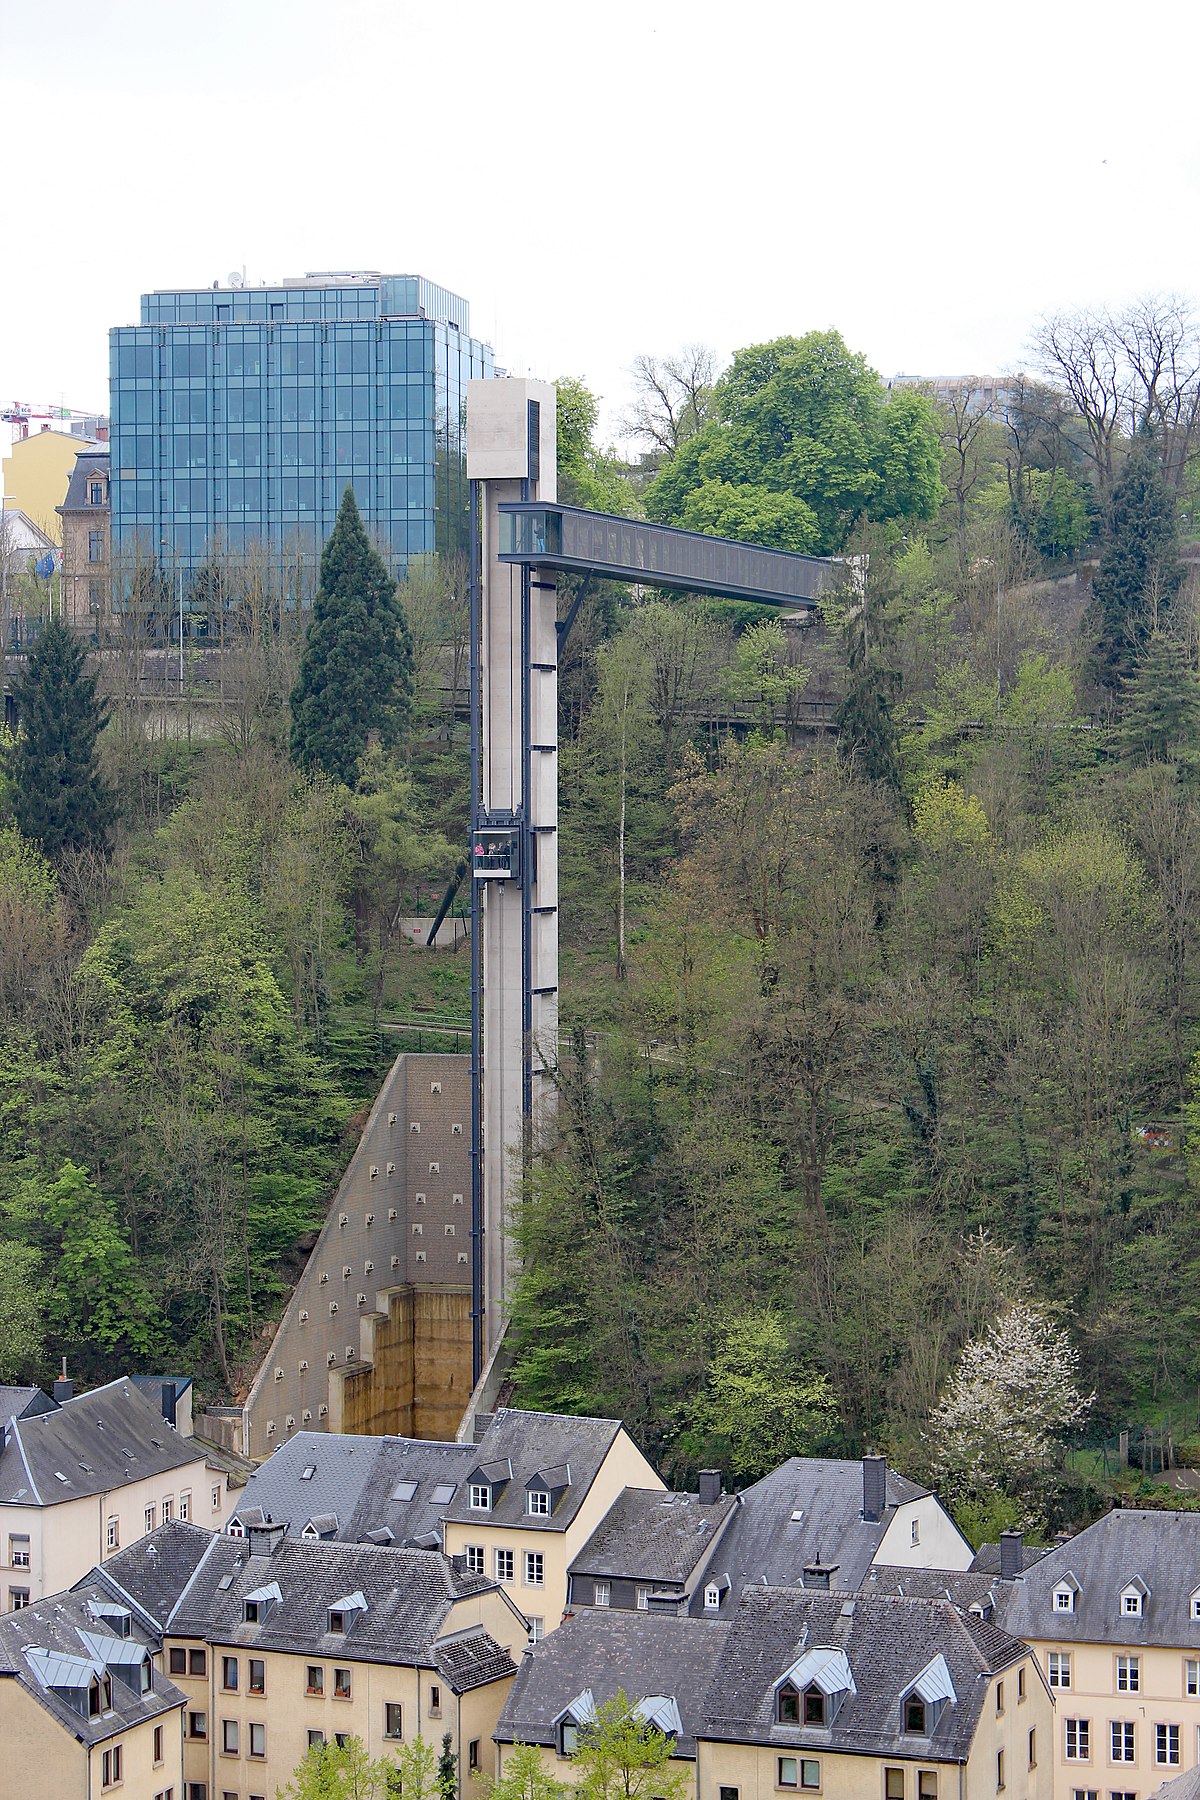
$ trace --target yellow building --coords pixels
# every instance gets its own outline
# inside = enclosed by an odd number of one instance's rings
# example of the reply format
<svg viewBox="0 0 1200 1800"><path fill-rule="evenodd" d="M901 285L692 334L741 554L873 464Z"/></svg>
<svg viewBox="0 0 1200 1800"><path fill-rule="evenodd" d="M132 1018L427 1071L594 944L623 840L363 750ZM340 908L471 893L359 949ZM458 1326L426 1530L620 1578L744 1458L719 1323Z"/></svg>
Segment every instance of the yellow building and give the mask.
<svg viewBox="0 0 1200 1800"><path fill-rule="evenodd" d="M265 1800L288 1782L312 1745L356 1736L374 1759L420 1736L438 1752L446 1732L459 1762L460 1794L471 1793L470 1776L495 1773L493 1733L527 1639L528 1624L498 1584L468 1575L435 1551L289 1538L283 1525L251 1525L243 1539L214 1535L189 1574L193 1536L178 1525L155 1540L158 1559L178 1562L176 1601L147 1568L147 1551L140 1545L105 1572L142 1594L157 1582L155 1605L166 1614L164 1657L169 1675L183 1693L185 1800Z"/></svg>
<svg viewBox="0 0 1200 1800"><path fill-rule="evenodd" d="M1004 1624L1031 1643L1057 1700L1056 1793L1060 1800L1145 1800L1166 1780L1200 1764L1200 1514L1118 1509L1048 1554L1024 1572L1004 1610Z"/></svg>
<svg viewBox="0 0 1200 1800"><path fill-rule="evenodd" d="M785 1588L749 1588L730 1622L590 1609L569 1620L526 1657L496 1730L502 1764L519 1742L539 1745L546 1771L567 1782L575 1777L570 1755L600 1707L622 1689L644 1719L675 1741L677 1763L693 1766L696 1800L785 1800L794 1793L843 1800L1052 1800L1054 1700L1027 1644L944 1601Z"/></svg>
<svg viewBox="0 0 1200 1800"><path fill-rule="evenodd" d="M8 454L0 460L4 509L18 508L59 546L61 542L61 521L57 509L64 503L78 452L93 447L90 440L45 428L13 443Z"/></svg>
<svg viewBox="0 0 1200 1800"><path fill-rule="evenodd" d="M161 1641L135 1607L115 1600L102 1585L84 1582L79 1590L50 1597L0 1621L0 1738L4 1759L0 1794L64 1797L136 1796L140 1800L183 1800L182 1693L160 1673Z"/></svg>
<svg viewBox="0 0 1200 1800"><path fill-rule="evenodd" d="M558 1625L567 1602L569 1567L625 1488L665 1490L661 1480L618 1421L526 1412L512 1409L477 1419L476 1457L442 1516L445 1554L463 1558L468 1569L503 1583L530 1623L535 1640Z"/></svg>

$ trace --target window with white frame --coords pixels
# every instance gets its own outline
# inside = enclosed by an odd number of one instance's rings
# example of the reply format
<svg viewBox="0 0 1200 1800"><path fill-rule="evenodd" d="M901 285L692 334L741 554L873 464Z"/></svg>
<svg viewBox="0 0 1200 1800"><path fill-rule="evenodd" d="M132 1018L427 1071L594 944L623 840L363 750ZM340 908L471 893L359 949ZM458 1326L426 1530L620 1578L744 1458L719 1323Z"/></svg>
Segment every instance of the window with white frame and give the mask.
<svg viewBox="0 0 1200 1800"><path fill-rule="evenodd" d="M191 1493L187 1489L180 1493L179 1506L179 1519L184 1522L191 1521Z"/></svg>
<svg viewBox="0 0 1200 1800"><path fill-rule="evenodd" d="M111 1551L119 1548L120 1539L119 1528L119 1520L116 1516L107 1518L106 1531L106 1548Z"/></svg>
<svg viewBox="0 0 1200 1800"><path fill-rule="evenodd" d="M1062 1584L1053 1591L1053 1607L1056 1612L1067 1613L1073 1613L1075 1604L1075 1590L1066 1584Z"/></svg>
<svg viewBox="0 0 1200 1800"><path fill-rule="evenodd" d="M545 1631L544 1617L532 1616L529 1619L529 1642L536 1644L544 1639Z"/></svg>
<svg viewBox="0 0 1200 1800"><path fill-rule="evenodd" d="M607 1581L597 1581L594 1586L594 1604L599 1607L608 1607L611 1602L611 1584Z"/></svg>
<svg viewBox="0 0 1200 1800"><path fill-rule="evenodd" d="M510 1549L497 1549L494 1553L494 1571L496 1580L504 1582L512 1582L515 1578L515 1552Z"/></svg>
<svg viewBox="0 0 1200 1800"><path fill-rule="evenodd" d="M221 1488L219 1484L214 1484L211 1489L211 1504L212 1510L216 1511L220 1509L221 1503Z"/></svg>
<svg viewBox="0 0 1200 1800"><path fill-rule="evenodd" d="M1140 1658L1135 1655L1117 1657L1117 1692L1140 1692Z"/></svg>
<svg viewBox="0 0 1200 1800"><path fill-rule="evenodd" d="M466 1545L465 1550L466 1567L469 1572L481 1575L485 1574L485 1547L481 1545Z"/></svg>
<svg viewBox="0 0 1200 1800"><path fill-rule="evenodd" d="M1200 1620L1200 1589L1196 1589L1190 1597L1190 1615L1192 1619Z"/></svg>
<svg viewBox="0 0 1200 1800"><path fill-rule="evenodd" d="M920 1522L918 1518L913 1518L910 1523L910 1545L915 1546L920 1545Z"/></svg>
<svg viewBox="0 0 1200 1800"><path fill-rule="evenodd" d="M721 1594L718 1584L709 1584L705 1587L704 1596L704 1606L706 1610L711 1611L719 1610Z"/></svg>
<svg viewBox="0 0 1200 1800"><path fill-rule="evenodd" d="M146 1507L144 1512L145 1530L148 1533L155 1529L156 1511L155 1505L151 1504Z"/></svg>
<svg viewBox="0 0 1200 1800"><path fill-rule="evenodd" d="M635 1592L635 1601L636 1609L642 1611L648 1611L649 1607L649 1588L645 1586L637 1586Z"/></svg>
<svg viewBox="0 0 1200 1800"><path fill-rule="evenodd" d="M525 1551L523 1562L523 1577L525 1586L544 1586L544 1554L540 1552Z"/></svg>
<svg viewBox="0 0 1200 1800"><path fill-rule="evenodd" d="M1126 1589L1122 1595L1122 1615L1127 1616L1141 1616L1143 1607L1143 1597L1140 1591L1136 1589Z"/></svg>
<svg viewBox="0 0 1200 1800"><path fill-rule="evenodd" d="M1071 1685L1071 1653L1052 1651L1047 1654L1047 1684L1052 1688L1069 1689Z"/></svg>
<svg viewBox="0 0 1200 1800"><path fill-rule="evenodd" d="M1072 1761L1090 1760L1090 1719L1068 1718L1064 1720L1064 1752L1065 1760Z"/></svg>
<svg viewBox="0 0 1200 1800"><path fill-rule="evenodd" d="M174 1505L173 1498L168 1497L163 1499L161 1510L162 1524L172 1522L174 1515Z"/></svg>
<svg viewBox="0 0 1200 1800"><path fill-rule="evenodd" d="M1155 1727L1155 1762L1161 1766L1178 1766L1180 1761L1180 1729L1177 1724L1159 1723Z"/></svg>
<svg viewBox="0 0 1200 1800"><path fill-rule="evenodd" d="M1135 1746L1135 1727L1132 1721L1110 1720L1110 1750L1111 1760L1115 1763L1130 1763L1136 1761Z"/></svg>
<svg viewBox="0 0 1200 1800"><path fill-rule="evenodd" d="M1200 1659L1186 1658L1184 1664L1184 1690L1187 1697L1200 1697Z"/></svg>
<svg viewBox="0 0 1200 1800"><path fill-rule="evenodd" d="M469 1505L473 1510L491 1511L491 1489L489 1485L482 1483L471 1483L469 1491Z"/></svg>
<svg viewBox="0 0 1200 1800"><path fill-rule="evenodd" d="M28 1534L9 1534L9 1558L10 1566L14 1568L29 1568L31 1564L31 1540Z"/></svg>
<svg viewBox="0 0 1200 1800"><path fill-rule="evenodd" d="M546 1490L534 1489L527 1492L527 1513L532 1516L550 1516L550 1493Z"/></svg>

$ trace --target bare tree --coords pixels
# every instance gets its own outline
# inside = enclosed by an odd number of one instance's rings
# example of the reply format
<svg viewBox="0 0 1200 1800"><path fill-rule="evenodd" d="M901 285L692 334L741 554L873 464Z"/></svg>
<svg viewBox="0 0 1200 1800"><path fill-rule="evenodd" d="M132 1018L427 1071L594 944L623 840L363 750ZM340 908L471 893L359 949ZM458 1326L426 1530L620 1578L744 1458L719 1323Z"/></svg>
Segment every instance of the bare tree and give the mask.
<svg viewBox="0 0 1200 1800"><path fill-rule="evenodd" d="M1043 371L1064 386L1087 432L1086 452L1095 467L1099 492L1107 495L1113 484L1114 444L1129 418L1134 378L1108 312L1083 310L1075 313L1060 313L1043 320L1035 333L1034 347Z"/></svg>
<svg viewBox="0 0 1200 1800"><path fill-rule="evenodd" d="M621 419L624 434L654 451L671 455L700 428L710 414L712 392L718 372L715 354L703 344L689 344L674 356L658 357L640 354L631 366L636 398Z"/></svg>

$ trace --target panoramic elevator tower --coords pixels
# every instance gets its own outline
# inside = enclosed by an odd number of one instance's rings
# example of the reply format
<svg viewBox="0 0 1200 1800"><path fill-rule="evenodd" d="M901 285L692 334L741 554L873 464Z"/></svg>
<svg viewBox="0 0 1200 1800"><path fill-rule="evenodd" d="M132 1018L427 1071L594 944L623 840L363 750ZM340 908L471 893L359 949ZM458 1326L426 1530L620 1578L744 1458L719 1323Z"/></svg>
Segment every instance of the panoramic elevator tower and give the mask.
<svg viewBox="0 0 1200 1800"><path fill-rule="evenodd" d="M556 578L552 571L501 561L501 504L556 500L556 391L552 383L498 378L467 383L467 467L472 505L471 683L472 817L468 877L472 883L473 1299L475 1377L499 1342L511 1289L513 1258L507 1222L553 1089L545 1072L556 1054L558 1008L557 788L558 770Z"/></svg>

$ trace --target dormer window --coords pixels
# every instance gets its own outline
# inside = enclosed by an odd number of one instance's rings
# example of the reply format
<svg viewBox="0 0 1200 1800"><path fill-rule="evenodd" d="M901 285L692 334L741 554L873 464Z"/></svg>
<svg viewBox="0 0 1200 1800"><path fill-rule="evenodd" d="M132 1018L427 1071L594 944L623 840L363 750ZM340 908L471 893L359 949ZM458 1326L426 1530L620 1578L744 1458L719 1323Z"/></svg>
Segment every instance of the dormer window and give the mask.
<svg viewBox="0 0 1200 1800"><path fill-rule="evenodd" d="M595 1721L596 1713L594 1697L590 1689L585 1689L571 1701L555 1721L558 1753L564 1757L572 1756L578 1748L580 1728Z"/></svg>
<svg viewBox="0 0 1200 1800"><path fill-rule="evenodd" d="M550 1495L545 1489L530 1489L527 1494L527 1511L530 1516L547 1517L551 1514Z"/></svg>
<svg viewBox="0 0 1200 1800"><path fill-rule="evenodd" d="M803 1697L805 1726L824 1726L826 1722L826 1697L819 1686L814 1684L806 1689Z"/></svg>
<svg viewBox="0 0 1200 1800"><path fill-rule="evenodd" d="M902 1729L908 1735L929 1736L936 1730L941 1714L946 1706L955 1704L957 1697L945 1658L940 1652L926 1666L901 1696Z"/></svg>
<svg viewBox="0 0 1200 1800"><path fill-rule="evenodd" d="M1120 1612L1122 1617L1143 1617L1145 1603L1150 1591L1140 1578L1135 1578L1122 1591L1120 1597Z"/></svg>
<svg viewBox="0 0 1200 1800"><path fill-rule="evenodd" d="M104 485L102 481L90 481L88 487L88 496L89 504L93 506L102 506L104 502Z"/></svg>
<svg viewBox="0 0 1200 1800"><path fill-rule="evenodd" d="M346 1630L346 1614L336 1609L330 1609L328 1617L328 1631L332 1634L344 1634Z"/></svg>
<svg viewBox="0 0 1200 1800"><path fill-rule="evenodd" d="M1190 1615L1193 1620L1200 1620L1200 1589L1196 1589L1190 1597Z"/></svg>
<svg viewBox="0 0 1200 1800"><path fill-rule="evenodd" d="M1053 1610L1057 1613L1069 1614L1074 1613L1079 1586L1072 1576L1067 1576L1056 1585L1053 1591Z"/></svg>
<svg viewBox="0 0 1200 1800"><path fill-rule="evenodd" d="M88 1690L88 1717L96 1717L112 1710L112 1679L107 1673L92 1680Z"/></svg>
<svg viewBox="0 0 1200 1800"><path fill-rule="evenodd" d="M790 1683L785 1683L777 1692L776 1721L782 1724L798 1725L800 1719L800 1694Z"/></svg>
<svg viewBox="0 0 1200 1800"><path fill-rule="evenodd" d="M925 1735L927 1730L926 1719L926 1703L918 1696L911 1696L906 1699L904 1707L904 1733L914 1735Z"/></svg>
<svg viewBox="0 0 1200 1800"><path fill-rule="evenodd" d="M359 1589L334 1601L328 1609L328 1632L332 1634L345 1635L352 1629L357 1616L367 1610L366 1598Z"/></svg>
<svg viewBox="0 0 1200 1800"><path fill-rule="evenodd" d="M473 1510L491 1511L491 1489L489 1485L482 1483L471 1483L469 1493L469 1505Z"/></svg>
<svg viewBox="0 0 1200 1800"><path fill-rule="evenodd" d="M273 1604L283 1598L278 1583L272 1582L266 1586L256 1589L243 1598L243 1617L245 1623L260 1624L265 1621Z"/></svg>
<svg viewBox="0 0 1200 1800"><path fill-rule="evenodd" d="M805 1652L775 1685L775 1715L777 1723L808 1728L824 1728L832 1725L847 1694L856 1692L853 1676L844 1651L832 1648L818 1647Z"/></svg>
<svg viewBox="0 0 1200 1800"><path fill-rule="evenodd" d="M704 1591L704 1606L706 1611L714 1611L719 1610L721 1595L720 1588L715 1584L708 1584Z"/></svg>

